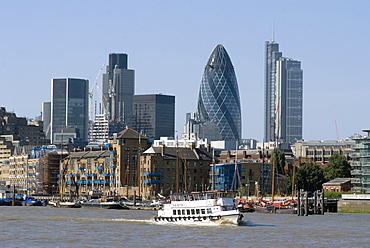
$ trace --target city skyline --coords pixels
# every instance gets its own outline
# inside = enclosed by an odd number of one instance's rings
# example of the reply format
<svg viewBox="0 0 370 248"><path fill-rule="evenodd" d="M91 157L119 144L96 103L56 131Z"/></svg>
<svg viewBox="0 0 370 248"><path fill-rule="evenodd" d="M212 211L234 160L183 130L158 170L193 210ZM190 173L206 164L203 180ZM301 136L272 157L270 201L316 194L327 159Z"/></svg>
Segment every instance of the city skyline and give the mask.
<svg viewBox="0 0 370 248"><path fill-rule="evenodd" d="M370 20L368 13L370 2L358 1L354 4L347 1L326 2L316 1L305 2L283 1L278 3L273 1L256 2L234 1L225 9L222 1L188 1L182 4L164 0L159 3L124 3L113 1L116 7L97 2L81 3L58 3L46 2L32 3L22 1L1 3L4 13L0 15L3 45L0 49L0 73L2 77L0 99L0 105L20 116L33 118L40 114L42 102L50 101L50 79L55 78L89 78L91 88L100 67L107 59L108 53L127 53L130 57L130 66L135 72L136 94L162 93L176 96L176 129L180 134L185 123L185 113L195 112L204 59L216 44L223 44L231 55L237 76L241 98L243 138L263 139L264 42L272 38L272 26L274 22L274 40L278 41L282 52L301 61L304 70L303 139L308 140L315 139L332 140L338 138L343 139L370 127L370 116L364 102L369 86L364 72L368 66L367 56L369 49L366 42L370 39L367 24ZM16 68L22 68L22 73L17 73ZM65 13L69 13L69 18L65 18ZM120 12L124 7L125 15ZM85 18L80 18L82 11Z"/></svg>

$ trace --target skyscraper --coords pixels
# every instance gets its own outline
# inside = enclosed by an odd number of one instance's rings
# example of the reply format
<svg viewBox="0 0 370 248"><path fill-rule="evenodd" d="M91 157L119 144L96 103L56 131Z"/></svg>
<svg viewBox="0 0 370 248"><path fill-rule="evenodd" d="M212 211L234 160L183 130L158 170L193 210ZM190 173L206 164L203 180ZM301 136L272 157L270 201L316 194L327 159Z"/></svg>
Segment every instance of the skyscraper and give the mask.
<svg viewBox="0 0 370 248"><path fill-rule="evenodd" d="M126 125L130 125L130 120L132 108L132 98L134 94L135 86L135 71L128 69L128 54L119 54L113 53L109 55L109 64L106 69L106 73L103 76L103 112L108 120L120 121Z"/></svg>
<svg viewBox="0 0 370 248"><path fill-rule="evenodd" d="M133 95L133 108L132 123L131 128L145 135L151 139L158 139L161 137L173 137L175 129L175 96L166 95L158 94L150 94L146 95Z"/></svg>
<svg viewBox="0 0 370 248"><path fill-rule="evenodd" d="M293 143L297 140L302 139L302 123L303 101L303 72L301 69L301 63L302 62L283 57L281 52L279 50L279 45L273 41L266 42L265 67L265 102L264 135L264 141L281 141Z"/></svg>
<svg viewBox="0 0 370 248"><path fill-rule="evenodd" d="M223 140L241 140L241 109L239 91L236 77L231 60L225 48L219 44L213 50L205 67L200 87L197 108L197 116L201 122L214 122L220 129L220 133Z"/></svg>
<svg viewBox="0 0 370 248"><path fill-rule="evenodd" d="M275 81L276 61L283 55L279 50L279 45L273 41L269 42L266 42L265 65L265 94L264 101L265 99L264 130L264 141L266 142L271 141L275 141L276 137L275 132L275 119L276 107L275 88L276 90Z"/></svg>
<svg viewBox="0 0 370 248"><path fill-rule="evenodd" d="M66 78L60 79L52 79L51 100L51 135L52 143L56 144L61 142L66 143L70 139L77 141L87 142L88 122L88 93L89 81L84 79Z"/></svg>
<svg viewBox="0 0 370 248"><path fill-rule="evenodd" d="M277 111L275 132L278 140L282 140L293 144L298 140L302 140L302 122L303 100L303 72L301 69L301 62L283 57L276 62L276 91Z"/></svg>

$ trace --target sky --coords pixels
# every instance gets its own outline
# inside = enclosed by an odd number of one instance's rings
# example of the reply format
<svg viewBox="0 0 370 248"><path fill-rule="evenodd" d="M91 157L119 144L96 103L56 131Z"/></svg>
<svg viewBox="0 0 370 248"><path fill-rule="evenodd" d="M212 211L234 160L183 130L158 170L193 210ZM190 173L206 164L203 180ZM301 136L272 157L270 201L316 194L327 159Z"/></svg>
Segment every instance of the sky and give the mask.
<svg viewBox="0 0 370 248"><path fill-rule="evenodd" d="M196 111L200 83L205 65L214 47L219 43L225 47L233 63L239 85L242 113L242 138L263 139L264 111L264 70L265 42L273 38L280 46L283 56L302 61L303 77L303 140L328 140L343 139L370 127L369 98L370 86L369 78L365 72L370 69L370 1L318 0L305 1L285 0L247 1L197 0L107 1L83 0L79 1L19 0L19 1L0 1L0 105L20 117L33 117L40 115L42 102L50 101L51 78L72 77L89 79L91 89L98 77L97 84L101 85L100 67L108 63L108 53L127 53L129 57L129 69L135 69L135 94L161 93L176 96L176 129L179 137L183 131L186 113ZM99 94L95 91L94 98Z"/></svg>

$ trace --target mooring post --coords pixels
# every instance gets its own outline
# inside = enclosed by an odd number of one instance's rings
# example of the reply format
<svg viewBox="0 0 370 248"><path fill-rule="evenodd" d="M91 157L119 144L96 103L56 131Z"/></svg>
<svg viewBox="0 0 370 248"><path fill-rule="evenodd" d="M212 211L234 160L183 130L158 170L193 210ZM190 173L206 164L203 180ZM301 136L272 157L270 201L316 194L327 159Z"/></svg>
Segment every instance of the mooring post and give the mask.
<svg viewBox="0 0 370 248"><path fill-rule="evenodd" d="M308 202L308 192L306 192L308 191L304 192L305 200L305 216L308 216L309 205Z"/></svg>

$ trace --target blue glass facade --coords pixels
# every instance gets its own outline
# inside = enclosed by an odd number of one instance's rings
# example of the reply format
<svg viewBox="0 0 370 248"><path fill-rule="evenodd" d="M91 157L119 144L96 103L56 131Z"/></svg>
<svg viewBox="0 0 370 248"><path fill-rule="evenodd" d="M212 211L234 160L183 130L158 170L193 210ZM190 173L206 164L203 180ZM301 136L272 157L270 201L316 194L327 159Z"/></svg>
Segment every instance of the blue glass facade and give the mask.
<svg viewBox="0 0 370 248"><path fill-rule="evenodd" d="M197 114L200 121L207 122L213 122L220 127L220 133L223 140L241 140L241 109L239 91L236 77L231 60L225 48L221 45L217 45L212 52L208 61L205 67L200 88L197 109Z"/></svg>

